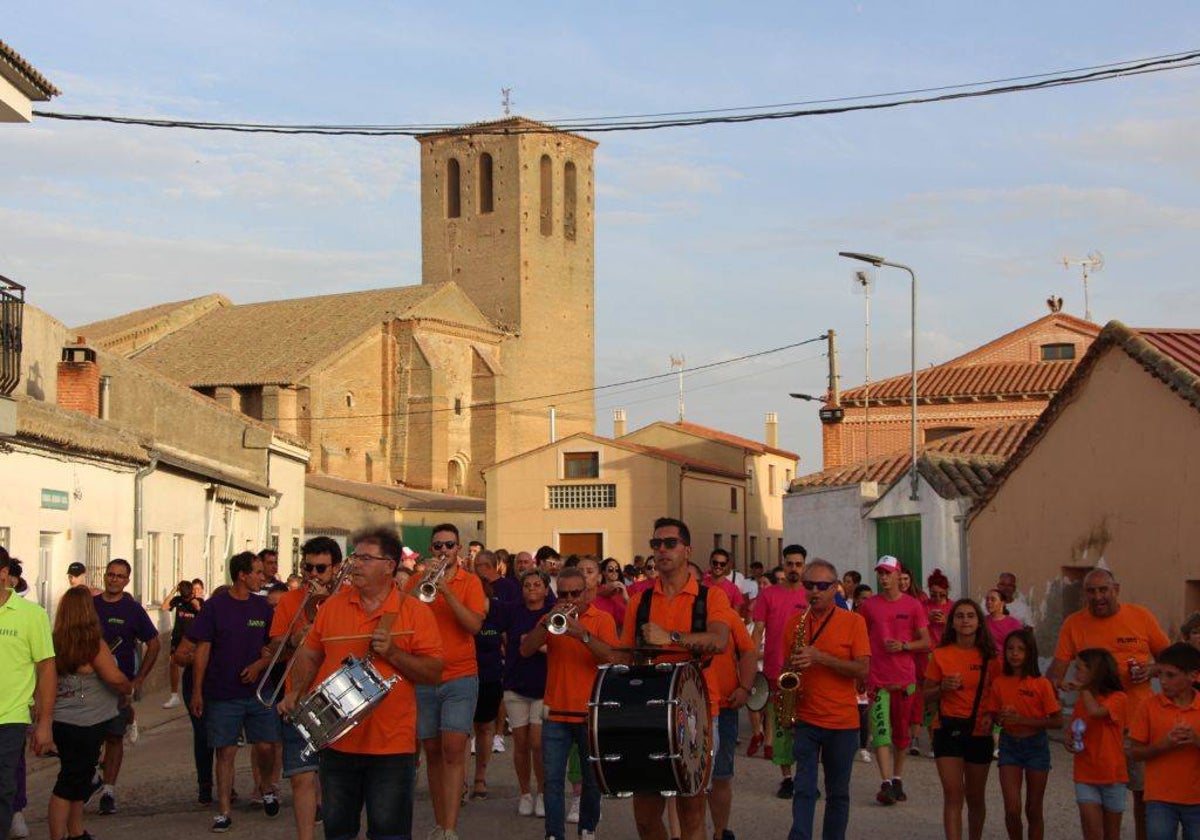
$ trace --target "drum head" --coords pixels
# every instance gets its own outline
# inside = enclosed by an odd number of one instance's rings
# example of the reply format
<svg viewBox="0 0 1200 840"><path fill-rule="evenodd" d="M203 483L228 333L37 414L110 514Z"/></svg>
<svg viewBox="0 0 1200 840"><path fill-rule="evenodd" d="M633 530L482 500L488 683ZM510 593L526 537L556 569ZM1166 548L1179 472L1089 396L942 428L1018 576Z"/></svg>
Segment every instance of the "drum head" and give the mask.
<svg viewBox="0 0 1200 840"><path fill-rule="evenodd" d="M707 686L701 669L692 663L682 663L675 671L671 696L673 702L670 737L677 791L680 795L692 797L706 788L712 763L712 737Z"/></svg>

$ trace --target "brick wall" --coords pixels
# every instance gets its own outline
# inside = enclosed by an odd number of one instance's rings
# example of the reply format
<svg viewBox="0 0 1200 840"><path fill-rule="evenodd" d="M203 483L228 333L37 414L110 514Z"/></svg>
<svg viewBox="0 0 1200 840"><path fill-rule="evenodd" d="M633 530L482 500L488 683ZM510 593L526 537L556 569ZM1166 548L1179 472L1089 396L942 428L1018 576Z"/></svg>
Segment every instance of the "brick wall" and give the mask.
<svg viewBox="0 0 1200 840"><path fill-rule="evenodd" d="M79 411L94 417L99 416L100 396L100 373L98 365L93 361L71 362L62 361L58 363L57 374L57 392L58 404L64 408Z"/></svg>

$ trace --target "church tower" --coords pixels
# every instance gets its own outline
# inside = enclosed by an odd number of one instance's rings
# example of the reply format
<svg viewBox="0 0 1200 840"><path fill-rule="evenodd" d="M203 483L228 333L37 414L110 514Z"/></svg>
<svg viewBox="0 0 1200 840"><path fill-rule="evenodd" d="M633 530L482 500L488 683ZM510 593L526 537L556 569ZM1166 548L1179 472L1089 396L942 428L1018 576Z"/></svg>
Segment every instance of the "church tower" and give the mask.
<svg viewBox="0 0 1200 840"><path fill-rule="evenodd" d="M481 406L472 413L494 412L486 424L471 424L476 429L489 426L495 429L495 462L549 442L552 407L558 438L581 431L592 432L594 427L594 203L593 159L596 142L517 117L472 125L456 131L421 136L422 284L456 283L510 338L503 342L494 391L495 408Z"/></svg>

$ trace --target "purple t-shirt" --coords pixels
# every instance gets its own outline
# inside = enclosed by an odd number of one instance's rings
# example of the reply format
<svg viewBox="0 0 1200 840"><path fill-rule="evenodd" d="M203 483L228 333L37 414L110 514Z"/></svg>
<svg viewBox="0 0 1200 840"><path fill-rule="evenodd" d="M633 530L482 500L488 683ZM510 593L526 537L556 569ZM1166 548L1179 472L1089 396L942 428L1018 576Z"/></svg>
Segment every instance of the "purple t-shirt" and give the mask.
<svg viewBox="0 0 1200 840"><path fill-rule="evenodd" d="M544 697L547 674L547 661L545 653L537 652L529 657L521 657L520 652L521 637L534 629L542 617L553 607L548 603L538 610L530 610L522 601L509 605L505 612L506 618L503 629L506 634L506 657L503 684L504 689L513 691L524 697L538 699Z"/></svg>
<svg viewBox="0 0 1200 840"><path fill-rule="evenodd" d="M489 608L480 631L475 637L476 659L479 682L501 682L503 674L502 629L503 615L508 605L498 597L493 583L493 595L489 600Z"/></svg>
<svg viewBox="0 0 1200 840"><path fill-rule="evenodd" d="M914 654L906 651L889 652L884 648L887 640L904 642L914 641L920 628L929 626L926 611L917 599L905 593L892 602L882 593L869 598L860 605L859 612L867 622L871 653L868 681L869 688L877 688L887 686L906 686L916 683L916 672Z"/></svg>
<svg viewBox="0 0 1200 840"><path fill-rule="evenodd" d="M111 649L121 672L131 681L136 675L136 641L148 642L158 637L158 630L144 608L128 593L123 593L121 598L115 602L105 601L102 595L94 595L94 602L102 627L104 641Z"/></svg>
<svg viewBox="0 0 1200 840"><path fill-rule="evenodd" d="M520 583L514 578L501 577L492 582L493 597L497 598L502 601L510 603L522 600L521 587Z"/></svg>
<svg viewBox="0 0 1200 840"><path fill-rule="evenodd" d="M187 631L186 637L194 642L211 642L211 651L201 692L206 700L225 700L249 698L255 696L256 684L243 684L239 676L242 670L261 657L262 649L268 642L273 609L265 598L251 597L240 601L225 591L205 602L201 610Z"/></svg>

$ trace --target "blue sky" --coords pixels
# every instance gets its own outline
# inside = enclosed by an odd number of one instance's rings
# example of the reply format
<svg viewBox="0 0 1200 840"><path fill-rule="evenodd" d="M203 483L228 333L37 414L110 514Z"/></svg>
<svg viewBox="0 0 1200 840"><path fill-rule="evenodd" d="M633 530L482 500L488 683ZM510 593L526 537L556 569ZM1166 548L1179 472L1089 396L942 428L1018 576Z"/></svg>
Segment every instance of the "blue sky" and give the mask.
<svg viewBox="0 0 1200 840"><path fill-rule="evenodd" d="M1193 280L1200 172L1200 68L1055 90L851 115L598 136L596 175L597 384L667 371L672 352L698 365L838 330L844 387L863 381L863 298L851 293L852 266L837 250L871 251L913 266L921 278L919 364L936 363L1040 316L1050 292L1063 296L1068 313L1084 314L1079 274L1058 261L1099 249L1107 264L1091 281L1093 317L1146 326L1200 326L1200 286ZM65 91L46 110L229 121L351 123L463 122L500 117L500 87L512 87L516 113L545 120L780 103L961 83L1112 62L1200 48L1200 16L1193 3L834 3L457 3L452 10L408 3L65 3L8 9L1 37ZM409 139L248 136L42 121L0 127L0 272L30 287L29 300L70 324L82 323L154 303L219 291L239 302L415 283L420 280L417 144ZM820 468L820 433L813 405L788 399L787 391L822 391L826 361L812 345L687 378L687 419L761 439L764 412L779 411L782 443L802 454L801 473ZM907 275L883 270L873 299L872 378L904 372L909 365ZM611 432L611 408L626 407L631 428L676 415L674 382L603 395L597 399L598 432Z"/></svg>

